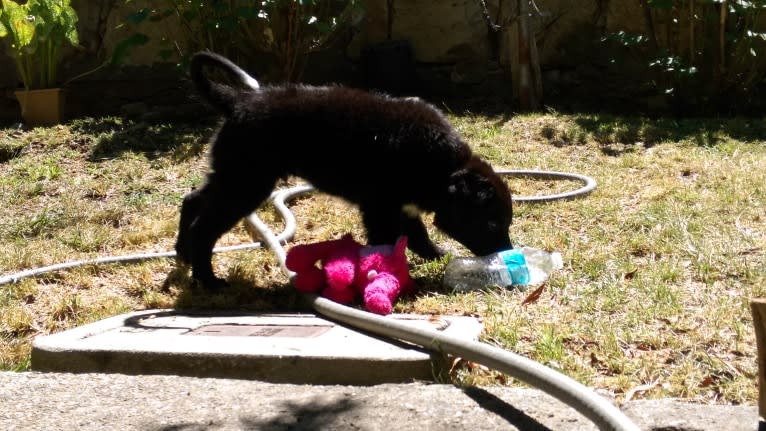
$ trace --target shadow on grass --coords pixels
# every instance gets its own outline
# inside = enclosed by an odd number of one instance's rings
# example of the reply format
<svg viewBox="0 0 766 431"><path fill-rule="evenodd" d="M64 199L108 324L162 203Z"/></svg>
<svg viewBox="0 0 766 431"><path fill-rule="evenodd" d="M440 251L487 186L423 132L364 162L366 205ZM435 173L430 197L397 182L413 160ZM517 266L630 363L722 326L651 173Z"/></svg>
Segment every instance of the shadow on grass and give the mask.
<svg viewBox="0 0 766 431"><path fill-rule="evenodd" d="M227 286L219 288L206 288L200 285L191 278L189 269L183 266L179 266L168 274L162 286L162 290L166 292L175 287L179 292L175 299L174 308L182 310L193 310L197 309L216 310L269 311L301 312L310 311L310 306L304 296L291 285L286 283L277 283L267 286L254 285L252 279L235 275L227 278Z"/></svg>
<svg viewBox="0 0 766 431"><path fill-rule="evenodd" d="M216 119L211 117L202 119L197 123L179 122L154 123L144 122L138 122L118 117L76 119L71 122L72 129L78 133L92 136L94 141L89 160L95 162L112 159L127 153L140 153L151 159L170 156L174 160L180 162L197 156L203 152L216 124Z"/></svg>
<svg viewBox="0 0 766 431"><path fill-rule="evenodd" d="M664 117L654 118L635 116L620 116L608 114L576 114L571 117L576 125L574 133L569 133L576 139L560 139L556 137L556 130L550 126L545 126L541 132L542 136L558 146L584 143L588 138L596 141L605 155L617 156L645 149L664 142L673 142L697 145L701 147L713 147L730 140L748 143L763 142L763 138L766 134L766 123L756 119L742 117L720 118L693 118L681 119Z"/></svg>
<svg viewBox="0 0 766 431"><path fill-rule="evenodd" d="M624 114L585 110L569 112L560 112L550 107L548 112L553 113L553 120L542 126L539 132L541 136L555 146L581 145L594 140L605 154L615 156L642 150L664 142L676 142L696 145L702 147L713 147L729 140L747 143L762 143L766 134L766 123L759 117L734 116L704 117L651 116L639 114ZM493 120L493 126L500 128L513 118L530 116L530 127L539 127L539 123L535 124L535 116L546 114L542 112L523 114L506 101L483 98L479 99L437 100L431 101L442 110L456 116L482 116ZM527 127L527 121L522 119L520 123Z"/></svg>

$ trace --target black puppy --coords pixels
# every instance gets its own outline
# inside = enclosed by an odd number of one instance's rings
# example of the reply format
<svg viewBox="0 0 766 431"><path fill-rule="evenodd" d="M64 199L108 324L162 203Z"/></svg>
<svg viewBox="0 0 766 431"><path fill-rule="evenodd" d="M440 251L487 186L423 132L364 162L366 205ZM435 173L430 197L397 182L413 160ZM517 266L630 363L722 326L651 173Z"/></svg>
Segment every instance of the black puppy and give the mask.
<svg viewBox="0 0 766 431"><path fill-rule="evenodd" d="M257 81L227 59L214 53L202 52L193 56L190 67L191 77L201 95L223 112L226 117L211 147L211 170L204 185L186 196L182 205L176 249L179 258L192 266L193 277L208 287L223 283L214 274L211 261L215 242L242 218L250 214L268 198L278 179L294 175L305 179L319 190L343 198L359 206L370 244L393 244L399 235L407 235L410 250L425 258L436 258L443 254L430 240L427 231L415 209L434 213L434 225L479 256L511 247L509 228L512 218L511 196L508 187L486 162L475 156L436 108L416 98L395 98L337 86L321 87L294 85L260 87ZM241 84L241 88L210 81L204 74L205 65L221 69Z"/></svg>

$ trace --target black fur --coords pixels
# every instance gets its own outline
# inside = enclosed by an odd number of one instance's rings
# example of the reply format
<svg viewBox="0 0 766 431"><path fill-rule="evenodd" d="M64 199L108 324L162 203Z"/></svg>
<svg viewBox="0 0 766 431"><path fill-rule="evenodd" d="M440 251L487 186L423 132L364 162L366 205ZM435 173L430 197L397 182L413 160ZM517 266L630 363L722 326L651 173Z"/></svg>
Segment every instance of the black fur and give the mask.
<svg viewBox="0 0 766 431"><path fill-rule="evenodd" d="M248 75L224 58L212 53L198 53L191 59L191 76L200 93L223 112L226 118L213 142L211 150L211 170L204 185L186 196L182 206L176 250L180 259L191 264L194 278L209 286L220 284L212 269L212 250L217 240L240 220L261 205L269 196L278 179L294 175L308 181L319 190L343 198L359 206L370 244L393 244L400 234L408 235L410 250L425 258L436 258L443 254L431 241L421 219L403 210L403 206L413 204L425 211L434 213L434 225L479 256L511 247L509 232L512 216L511 197L507 186L486 162L475 156L436 108L416 98L395 98L337 86L319 87L296 85L255 87L253 79L247 89L210 82L202 71L205 65L223 69L242 83Z"/></svg>

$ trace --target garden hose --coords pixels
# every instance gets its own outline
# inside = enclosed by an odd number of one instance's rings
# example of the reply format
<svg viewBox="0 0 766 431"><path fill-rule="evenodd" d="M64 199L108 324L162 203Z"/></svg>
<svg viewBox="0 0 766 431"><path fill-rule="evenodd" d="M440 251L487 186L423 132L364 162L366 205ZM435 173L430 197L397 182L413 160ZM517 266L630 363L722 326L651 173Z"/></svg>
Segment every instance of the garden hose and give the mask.
<svg viewBox="0 0 766 431"><path fill-rule="evenodd" d="M572 180L581 182L584 186L575 190L556 194L528 196L512 196L513 202L532 203L539 203L550 202L558 200L569 200L586 195L593 191L596 187L596 181L590 177L578 174L553 171L527 170L495 170L498 174L511 177L526 177L538 179L559 180Z"/></svg>
<svg viewBox="0 0 766 431"><path fill-rule="evenodd" d="M592 421L602 430L635 431L639 429L615 406L580 383L539 363L507 351L479 342L446 335L435 330L415 327L399 321L342 305L316 295L306 295L314 310L321 315L357 328L386 337L413 343L427 349L458 356L507 374L540 389L572 407ZM266 245L276 256L283 270L292 279L292 273L285 266L285 253L282 243L291 240L296 230L296 220L285 202L293 197L315 190L311 185L302 185L274 192L271 196L275 208L285 222L283 232L277 235L254 213L245 219L260 235ZM499 175L545 179L568 179L583 182L583 187L575 191L553 195L513 198L519 202L546 202L583 196L595 189L596 183L592 178L580 175L548 171L498 170ZM0 285L12 283L24 278L79 266L123 262L132 262L154 258L175 256L175 252L141 254L77 261L24 271L0 278ZM260 241L237 246L216 248L215 253L261 247Z"/></svg>

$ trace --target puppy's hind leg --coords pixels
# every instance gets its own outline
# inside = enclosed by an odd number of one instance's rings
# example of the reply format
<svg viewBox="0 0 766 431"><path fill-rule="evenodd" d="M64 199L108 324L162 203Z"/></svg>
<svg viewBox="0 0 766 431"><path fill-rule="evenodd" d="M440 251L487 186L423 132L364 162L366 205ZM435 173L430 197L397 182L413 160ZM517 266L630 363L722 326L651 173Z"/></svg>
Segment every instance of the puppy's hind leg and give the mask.
<svg viewBox="0 0 766 431"><path fill-rule="evenodd" d="M190 262L192 266L192 277L207 287L218 287L226 284L224 280L216 277L212 267L212 261L213 249L217 240L240 220L254 211L268 197L275 182L264 182L250 186L232 181L222 181L217 176L209 179L208 183L199 190L200 198L194 197L202 200L196 219L190 225L188 231L189 240L192 244Z"/></svg>
<svg viewBox="0 0 766 431"><path fill-rule="evenodd" d="M180 213L179 228L175 248L178 259L182 262L187 263L191 263L192 255L192 241L190 237L189 230L192 224L196 219L204 203L202 195L199 190L193 190L184 197Z"/></svg>
<svg viewBox="0 0 766 431"><path fill-rule="evenodd" d="M360 205L360 210L362 214L363 223L367 233L368 244L373 245L394 244L401 233L398 223L398 214L395 206L385 205L378 201L375 205Z"/></svg>

